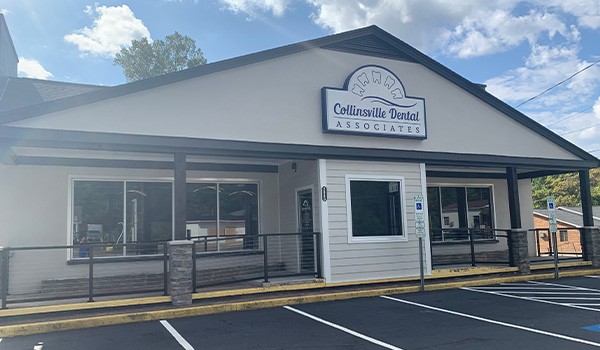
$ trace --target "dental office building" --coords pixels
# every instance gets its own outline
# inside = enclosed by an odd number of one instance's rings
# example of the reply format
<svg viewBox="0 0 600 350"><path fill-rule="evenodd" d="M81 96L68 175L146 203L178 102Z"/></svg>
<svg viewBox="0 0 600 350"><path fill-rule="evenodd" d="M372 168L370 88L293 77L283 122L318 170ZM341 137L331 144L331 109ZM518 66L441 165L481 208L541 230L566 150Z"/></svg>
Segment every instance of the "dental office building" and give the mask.
<svg viewBox="0 0 600 350"><path fill-rule="evenodd" d="M465 242L447 235L454 229L480 229L488 233L477 249L507 251L516 266L536 249L527 230L533 228L531 178L552 174L578 171L582 180L583 208L591 208L588 170L599 166L599 160L486 92L482 86L469 81L378 27L372 26L218 62L154 78L93 91L1 112L0 118L0 247L74 245L84 239L100 242L143 242L200 237L249 237L270 233L319 231L319 256L325 283L419 276L419 255L415 224L415 196L423 196L425 220L424 250L426 274L432 271L432 253L456 250ZM75 263L84 257L74 251L43 257L44 277L85 274L86 268ZM135 258L154 254L150 251L127 252L116 249L97 259L132 260L132 271L143 271L145 262ZM495 238L495 228L515 231L514 239ZM260 250L260 246L250 239L235 250ZM224 243L210 248L210 255L233 250ZM315 252L298 244L298 257ZM283 265L295 265L281 256Z"/></svg>

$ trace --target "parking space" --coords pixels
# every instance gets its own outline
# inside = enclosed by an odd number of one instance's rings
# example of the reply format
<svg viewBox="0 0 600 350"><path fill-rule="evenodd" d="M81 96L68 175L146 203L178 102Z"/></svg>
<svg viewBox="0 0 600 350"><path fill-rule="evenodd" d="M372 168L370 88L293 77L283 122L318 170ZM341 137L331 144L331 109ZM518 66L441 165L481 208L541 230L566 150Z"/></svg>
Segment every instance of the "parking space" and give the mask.
<svg viewBox="0 0 600 350"><path fill-rule="evenodd" d="M482 349L588 349L600 347L600 279L591 276L538 282L534 281L490 286L328 302L169 320L3 339L0 343L0 349L65 349L69 348L94 349L210 349Z"/></svg>

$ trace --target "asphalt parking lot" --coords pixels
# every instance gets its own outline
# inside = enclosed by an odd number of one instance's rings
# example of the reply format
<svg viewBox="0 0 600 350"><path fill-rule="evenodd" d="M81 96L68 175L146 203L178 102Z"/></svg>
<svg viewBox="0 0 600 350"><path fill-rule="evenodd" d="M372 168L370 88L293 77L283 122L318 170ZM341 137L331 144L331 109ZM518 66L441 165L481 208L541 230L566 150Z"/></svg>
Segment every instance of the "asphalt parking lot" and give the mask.
<svg viewBox="0 0 600 350"><path fill-rule="evenodd" d="M546 349L587 349L600 348L600 276L589 276L556 280L535 281L427 292L298 305L259 310L131 324L1 339L0 349L209 349Z"/></svg>

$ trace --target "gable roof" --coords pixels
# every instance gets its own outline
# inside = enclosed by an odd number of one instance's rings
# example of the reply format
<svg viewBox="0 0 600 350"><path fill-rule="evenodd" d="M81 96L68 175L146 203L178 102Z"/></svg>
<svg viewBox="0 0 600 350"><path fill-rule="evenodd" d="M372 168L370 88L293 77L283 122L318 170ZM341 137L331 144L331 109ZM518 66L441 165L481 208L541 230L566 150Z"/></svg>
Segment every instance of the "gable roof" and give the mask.
<svg viewBox="0 0 600 350"><path fill-rule="evenodd" d="M557 220L565 224L572 225L578 227L583 227L583 216L581 207L563 207L559 206L555 212ZM600 206L592 206L593 214L594 226L600 226ZM547 211L543 209L535 209L534 214L542 217L547 219Z"/></svg>
<svg viewBox="0 0 600 350"><path fill-rule="evenodd" d="M103 86L62 82L18 77L0 76L0 112L20 109L25 107L71 97L108 88Z"/></svg>
<svg viewBox="0 0 600 350"><path fill-rule="evenodd" d="M225 60L126 84L120 85L90 93L43 103L5 112L0 112L0 125L58 111L130 94L234 68L264 61L312 49L318 48L399 60L420 64L466 91L495 109L582 159L592 161L596 166L600 166L600 160L546 128L487 92L478 84L474 84L401 40L376 26L367 27L324 37Z"/></svg>

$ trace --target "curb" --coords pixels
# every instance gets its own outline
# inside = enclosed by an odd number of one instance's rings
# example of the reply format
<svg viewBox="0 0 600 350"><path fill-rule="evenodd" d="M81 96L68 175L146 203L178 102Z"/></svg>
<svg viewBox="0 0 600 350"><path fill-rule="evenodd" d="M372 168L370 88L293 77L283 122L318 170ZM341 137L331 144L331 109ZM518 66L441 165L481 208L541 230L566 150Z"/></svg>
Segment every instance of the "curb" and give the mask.
<svg viewBox="0 0 600 350"><path fill-rule="evenodd" d="M419 286L407 286L405 287L375 288L366 290L342 292L325 293L313 295L275 298L251 301L225 303L213 305L195 306L142 312L126 313L121 314L32 323L4 326L0 326L0 338L37 334L124 324L204 315L228 312L251 310L309 303L344 300L348 299L379 296L383 295L419 292ZM425 291L431 291L505 283L544 279L551 279L555 276L552 272L543 274L510 276L476 280L471 281L447 282L425 286ZM562 277L574 277L600 273L600 269L589 269L587 270L561 272Z"/></svg>

